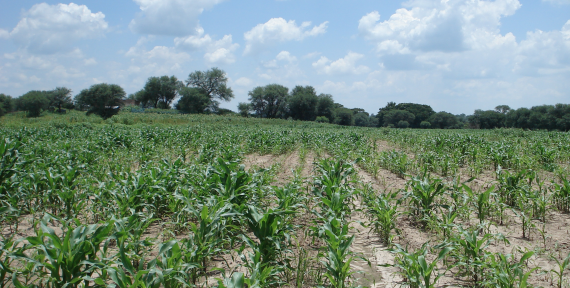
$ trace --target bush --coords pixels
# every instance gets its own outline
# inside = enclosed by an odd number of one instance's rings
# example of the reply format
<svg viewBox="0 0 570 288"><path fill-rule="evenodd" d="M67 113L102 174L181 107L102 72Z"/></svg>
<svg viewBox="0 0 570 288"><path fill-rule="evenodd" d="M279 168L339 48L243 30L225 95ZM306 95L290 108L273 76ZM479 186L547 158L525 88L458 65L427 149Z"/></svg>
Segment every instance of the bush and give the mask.
<svg viewBox="0 0 570 288"><path fill-rule="evenodd" d="M180 90L181 100L176 104L176 108L184 113L204 113L206 110L212 103L211 99L198 88L189 88L185 87Z"/></svg>
<svg viewBox="0 0 570 288"><path fill-rule="evenodd" d="M41 112L47 109L50 101L49 100L46 93L43 91L30 91L22 96L18 99L18 103L17 105L19 110L26 111L28 117L39 117L41 114Z"/></svg>
<svg viewBox="0 0 570 288"><path fill-rule="evenodd" d="M83 107L88 108L87 115L94 113L105 119L109 118L118 113L119 108L122 104L122 100L125 98L126 94L121 86L114 84L101 83L93 85L88 89L82 90L75 98L78 107Z"/></svg>
<svg viewBox="0 0 570 288"><path fill-rule="evenodd" d="M317 117L315 121L315 122L320 123L330 123L329 119L325 116L317 116Z"/></svg>
<svg viewBox="0 0 570 288"><path fill-rule="evenodd" d="M397 125L398 128L408 128L409 126L410 125L408 121L400 120Z"/></svg>
<svg viewBox="0 0 570 288"><path fill-rule="evenodd" d="M428 129L431 128L431 123L427 121L422 121L420 124L420 128L424 129Z"/></svg>

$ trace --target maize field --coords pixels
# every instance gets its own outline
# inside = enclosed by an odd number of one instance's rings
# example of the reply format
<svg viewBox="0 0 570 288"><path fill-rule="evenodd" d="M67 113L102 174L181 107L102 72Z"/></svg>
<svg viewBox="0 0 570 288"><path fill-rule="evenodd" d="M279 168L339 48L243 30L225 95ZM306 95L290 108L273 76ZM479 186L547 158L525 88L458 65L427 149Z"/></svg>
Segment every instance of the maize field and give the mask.
<svg viewBox="0 0 570 288"><path fill-rule="evenodd" d="M243 118L234 116L146 115L123 112L105 121L72 113L44 121L0 123L0 287L339 287L570 287L570 133L514 130L427 130L347 127L307 122Z"/></svg>

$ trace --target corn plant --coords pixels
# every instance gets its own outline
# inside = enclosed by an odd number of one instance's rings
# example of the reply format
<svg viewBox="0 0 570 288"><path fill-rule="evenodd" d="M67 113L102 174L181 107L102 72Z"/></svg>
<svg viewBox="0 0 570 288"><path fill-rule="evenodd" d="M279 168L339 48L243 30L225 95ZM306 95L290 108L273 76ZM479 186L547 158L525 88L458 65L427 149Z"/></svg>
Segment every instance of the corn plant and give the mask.
<svg viewBox="0 0 570 288"><path fill-rule="evenodd" d="M207 202L201 204L202 208L198 209L191 207L187 207L198 220L198 225L190 222L190 236L183 242L184 248L189 253L185 257L186 263L193 263L194 267L188 269L192 283L195 284L199 276L207 272L208 261L213 257L221 253L225 238L226 230L231 227L225 222L231 222L226 219L236 215L235 213L231 212L231 204L220 198L211 197Z"/></svg>
<svg viewBox="0 0 570 288"><path fill-rule="evenodd" d="M292 227L283 221L282 217L295 212L284 210L275 210L261 211L254 206L249 205L247 211L244 215L248 226L251 232L253 232L259 243L254 242L252 239L245 235L241 235L244 242L257 253L258 252L261 258L260 261L261 265L278 265L277 261L281 255L287 252L288 241Z"/></svg>
<svg viewBox="0 0 570 288"><path fill-rule="evenodd" d="M0 195L4 195L4 188L3 184L13 175L17 172L17 166L23 164L20 155L18 151L22 144L18 141L13 141L6 138L1 138L0 141Z"/></svg>
<svg viewBox="0 0 570 288"><path fill-rule="evenodd" d="M218 283L218 288L245 288L245 278L243 273L239 272L236 272L231 275L231 278L219 279L220 278L217 279Z"/></svg>
<svg viewBox="0 0 570 288"><path fill-rule="evenodd" d="M64 233L63 238L58 237L54 230L46 225L47 221L53 218L47 215L40 223L40 229L37 230L37 235L25 238L28 243L25 247L26 251L33 249L38 253L32 258L26 260L33 262L38 266L47 269L41 275L46 284L53 287L78 287L85 278L91 278L94 272L92 269L98 261L98 255L101 243L106 240L113 228L113 224L97 225L80 226L73 228L64 223L63 227Z"/></svg>
<svg viewBox="0 0 570 288"><path fill-rule="evenodd" d="M414 288L434 288L437 282L444 274L438 271L437 263L445 257L453 248L449 246L445 247L438 253L438 257L434 260L428 263L426 257L430 249L428 243L424 243L421 248L413 252L410 252L407 247L403 249L399 244L394 244L395 248L390 249L390 252L394 253L396 257L394 264L382 265L385 266L392 266L400 269L399 273L404 279L404 285Z"/></svg>
<svg viewBox="0 0 570 288"><path fill-rule="evenodd" d="M443 231L443 238L446 239L451 235L451 232L455 226L454 222L458 215L458 214L454 207L450 206L451 207L441 207L440 216L441 214L441 218L439 221L439 225Z"/></svg>
<svg viewBox="0 0 570 288"><path fill-rule="evenodd" d="M225 160L221 158L217 158L217 165L211 168L212 172L208 180L208 185L213 191L226 200L238 207L242 206L247 202L249 197L253 196L252 192L255 188L255 184L251 175L245 171L245 167L236 162L225 162Z"/></svg>
<svg viewBox="0 0 570 288"><path fill-rule="evenodd" d="M11 236L10 238L3 238L0 241L0 287L4 288L9 284L10 276L13 272L11 267L13 260L11 256L14 246L14 242Z"/></svg>
<svg viewBox="0 0 570 288"><path fill-rule="evenodd" d="M530 287L527 281L532 272L538 269L538 267L525 272L524 269L526 267L525 263L529 258L533 256L534 252L531 251L524 254L518 262L512 261L513 256L509 254L507 255L498 253L490 257L490 261L489 265L490 271L489 279L487 279L486 284L492 287L509 288L521 288Z"/></svg>
<svg viewBox="0 0 570 288"><path fill-rule="evenodd" d="M457 265L460 269L461 273L472 278L475 283L482 281L488 257L490 256L486 249L495 238L501 239L508 243L509 242L500 235L494 235L487 233L481 236L480 235L480 229L474 229L470 231L459 227L459 233L452 237L451 241L457 248L453 256L457 259Z"/></svg>
<svg viewBox="0 0 570 288"><path fill-rule="evenodd" d="M556 261L558 267L558 271L557 271L553 269L550 271L555 274L558 278L557 285L558 288L562 288L563 287L564 279L564 271L570 268L570 253L561 261L557 259L559 258L553 257L551 258L555 261Z"/></svg>
<svg viewBox="0 0 570 288"><path fill-rule="evenodd" d="M422 176L424 177L418 176L413 177L406 185L406 192L403 196L410 201L413 214L421 219L425 219L431 217L435 208L440 205L437 202L438 198L445 193L447 188L441 179L434 179L427 175ZM422 220L425 226L426 221Z"/></svg>
<svg viewBox="0 0 570 288"><path fill-rule="evenodd" d="M554 204L559 211L566 213L570 212L570 182L566 179L562 179L562 184L553 183L554 188L552 190L552 196L554 200Z"/></svg>
<svg viewBox="0 0 570 288"><path fill-rule="evenodd" d="M150 250L154 244L153 239L149 238L143 238L144 234L152 223L159 219L152 218L152 214L148 216L142 213L136 213L128 217L117 219L114 218L115 231L113 236L117 241L124 251L130 258L132 260L131 265L134 267L139 267L141 263L144 263L144 257Z"/></svg>
<svg viewBox="0 0 570 288"><path fill-rule="evenodd" d="M374 226L370 229L381 235L380 237L384 243L389 244L391 243L394 236L391 231L398 232L396 220L399 214L398 207L401 201L397 200L398 192L394 191L386 194L381 194L375 197L374 193L369 194L365 199L365 204L368 209L368 213L372 226Z"/></svg>
<svg viewBox="0 0 570 288"><path fill-rule="evenodd" d="M331 287L340 288L348 287L348 281L355 272L351 270L350 264L357 256L349 250L355 236L348 235L348 224L341 224L341 220L332 218L324 226L326 249L324 255L324 260L320 261L325 267L326 271L324 275L329 280ZM364 260L362 257L357 257Z"/></svg>
<svg viewBox="0 0 570 288"><path fill-rule="evenodd" d="M471 201L475 207L477 211L477 216L480 224L482 224L489 215L491 211L491 199L492 193L494 189L494 185L490 187L484 192L477 194L475 194L471 188L466 185L465 184L464 188L467 192L469 196L472 200Z"/></svg>
<svg viewBox="0 0 570 288"><path fill-rule="evenodd" d="M530 238L530 230L534 225L532 221L534 217L534 212L531 198L529 194L529 191L525 190L519 190L519 195L517 198L516 207L512 208L513 213L521 220L522 236L524 238Z"/></svg>
<svg viewBox="0 0 570 288"><path fill-rule="evenodd" d="M313 184L313 193L320 199L321 211L320 213L315 212L319 218L326 218L330 217L342 219L351 212L350 205L352 201L354 193L353 188L349 186L350 180L350 176L354 174L354 170L351 163L347 163L343 161L335 161L331 159L324 159L317 164L317 170L319 174Z"/></svg>

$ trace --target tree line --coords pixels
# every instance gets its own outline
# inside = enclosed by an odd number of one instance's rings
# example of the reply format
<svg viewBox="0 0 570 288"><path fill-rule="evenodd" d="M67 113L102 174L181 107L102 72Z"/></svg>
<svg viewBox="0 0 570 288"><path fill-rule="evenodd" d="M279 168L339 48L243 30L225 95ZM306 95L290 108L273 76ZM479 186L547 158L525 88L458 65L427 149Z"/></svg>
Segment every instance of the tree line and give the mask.
<svg viewBox="0 0 570 288"><path fill-rule="evenodd" d="M370 114L361 108L348 108L336 102L330 94L318 93L313 86L295 86L292 90L280 84L270 84L256 87L248 93L248 102L239 103L237 108L240 115L246 117L290 119L351 126L435 129L460 129L465 128L478 129L509 128L538 129L570 131L570 104L543 105L530 108L511 109L508 105L499 105L493 110L475 110L473 115L455 115L444 111L436 112L427 104L389 102L375 114ZM96 114L106 119L115 115L128 99L144 108L176 109L183 113L206 113L225 114L234 112L228 109L219 108L220 101L229 101L235 97L231 88L227 86L228 79L225 72L217 67L206 71L191 72L185 81L179 80L174 76L149 77L142 90L127 96L123 88L115 84L100 83L83 90L73 98L71 90L65 87L58 87L49 91L30 91L16 99L4 94L0 94L0 117L11 111L26 111L28 117L39 117L44 110L56 113L65 113L67 108L84 111L88 114Z"/></svg>
<svg viewBox="0 0 570 288"><path fill-rule="evenodd" d="M238 108L239 114L245 117L274 118L288 119L308 121L314 121L324 123L332 123L342 125L371 126L377 126L377 121L376 117L370 115L362 109L358 108L349 109L338 103L334 102L333 96L329 94L317 94L316 90L311 86L295 86L290 92L287 87L277 84L268 84L270 85L256 87L248 93L249 97L249 102L245 102L239 103Z"/></svg>

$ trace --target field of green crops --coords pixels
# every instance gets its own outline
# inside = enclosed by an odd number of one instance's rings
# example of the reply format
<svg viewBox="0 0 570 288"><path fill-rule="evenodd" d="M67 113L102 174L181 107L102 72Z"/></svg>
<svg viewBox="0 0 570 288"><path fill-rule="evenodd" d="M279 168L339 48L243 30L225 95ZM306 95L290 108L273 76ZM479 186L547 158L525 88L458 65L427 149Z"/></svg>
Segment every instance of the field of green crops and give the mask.
<svg viewBox="0 0 570 288"><path fill-rule="evenodd" d="M413 287L570 287L570 133L512 130L425 130L346 127L308 122L243 118L234 116L138 114L123 112L107 120L74 112L64 115L50 115L34 119L13 115L0 119L0 287L384 287L406 286Z"/></svg>

